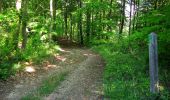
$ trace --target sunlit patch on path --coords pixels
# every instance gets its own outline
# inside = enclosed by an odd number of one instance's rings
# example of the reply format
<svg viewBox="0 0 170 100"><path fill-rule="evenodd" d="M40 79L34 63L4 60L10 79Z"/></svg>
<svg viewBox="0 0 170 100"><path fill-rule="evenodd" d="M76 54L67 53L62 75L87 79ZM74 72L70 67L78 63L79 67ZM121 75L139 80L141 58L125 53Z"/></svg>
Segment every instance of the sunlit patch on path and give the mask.
<svg viewBox="0 0 170 100"><path fill-rule="evenodd" d="M64 62L64 60L65 62L67 58L66 58L62 56L57 55L56 57L55 55L56 60Z"/></svg>
<svg viewBox="0 0 170 100"><path fill-rule="evenodd" d="M35 68L32 66L26 66L25 69L26 72L32 73L36 72Z"/></svg>

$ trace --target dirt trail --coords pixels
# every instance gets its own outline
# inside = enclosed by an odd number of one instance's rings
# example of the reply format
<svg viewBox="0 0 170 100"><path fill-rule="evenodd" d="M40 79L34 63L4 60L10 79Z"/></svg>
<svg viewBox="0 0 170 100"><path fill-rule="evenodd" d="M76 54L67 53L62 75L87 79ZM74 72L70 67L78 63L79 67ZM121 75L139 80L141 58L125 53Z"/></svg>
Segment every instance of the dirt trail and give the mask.
<svg viewBox="0 0 170 100"><path fill-rule="evenodd" d="M45 100L101 100L102 98L102 78L103 66L103 62L99 55L97 55L93 53L87 52L87 53L83 55L86 55L87 57L87 59L79 64L77 69L72 72L56 91L47 97L43 99Z"/></svg>
<svg viewBox="0 0 170 100"><path fill-rule="evenodd" d="M104 64L103 61L99 55L92 52L88 49L78 48L72 48L70 49L65 49L62 52L61 56L57 56L58 58L58 60L54 61L55 63L55 67L53 63L53 68L43 72L39 72L34 78L30 78L26 77L22 79L19 79L18 82L12 83L7 86L1 89L0 94L0 100L20 100L21 98L22 97L38 87L39 87L42 81L43 80L47 78L51 75L55 73L59 72L63 70L70 70L70 74L67 76L65 81L63 81L59 87L53 93L46 97L44 97L44 100L101 100L102 98L102 76L103 68ZM12 89L7 89L8 87L8 86ZM60 60L62 61L57 61Z"/></svg>

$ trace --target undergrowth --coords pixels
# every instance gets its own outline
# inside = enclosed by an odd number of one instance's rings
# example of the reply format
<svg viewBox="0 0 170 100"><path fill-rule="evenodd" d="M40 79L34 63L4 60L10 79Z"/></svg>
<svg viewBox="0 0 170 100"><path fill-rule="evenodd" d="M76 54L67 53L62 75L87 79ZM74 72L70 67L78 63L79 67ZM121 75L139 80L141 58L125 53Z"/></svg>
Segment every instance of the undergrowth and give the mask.
<svg viewBox="0 0 170 100"><path fill-rule="evenodd" d="M96 51L105 59L106 63L106 65L104 73L104 94L105 98L108 98L112 100L157 100L155 99L164 100L168 100L169 96L165 88L161 90L160 94L156 95L150 94L150 90L149 69L146 52L145 50L141 51L142 48L137 48L133 49L129 46L127 40L126 42L116 43L111 43L95 46L92 48Z"/></svg>
<svg viewBox="0 0 170 100"><path fill-rule="evenodd" d="M46 23L45 25L42 23L40 22L44 22L39 18L40 19L35 22L34 21L35 18L30 19L27 27L31 29L33 29L26 33L28 34L26 47L25 49L21 49L22 42L22 35L21 37L20 32L17 31L18 21L19 19L17 11L14 9L6 9L8 10L0 14L0 79L4 79L2 80L8 79L11 75L15 75L16 72L23 68L24 67L20 64L23 62L30 62L37 63L39 64L44 58L49 56L55 52L59 51L55 48L58 48L58 45L57 47L55 42L49 41L49 37L47 37L49 33ZM17 44L15 43L17 40L15 35L16 35L17 32L19 35ZM18 45L17 46L17 47L14 46ZM17 67L15 66L18 65Z"/></svg>
<svg viewBox="0 0 170 100"><path fill-rule="evenodd" d="M58 52L57 48L59 47L54 45L56 44L39 43L37 45L39 46L35 46L31 45L32 40L30 40L29 42L28 40L28 45L26 49L25 50L11 51L9 50L11 49L6 49L10 51L8 52L4 50L5 49L0 50L0 79L4 79L4 80L11 76L11 75L15 75L15 73L23 69L24 66L21 64L24 62L30 62L40 64L44 59L48 57L54 53L57 53ZM17 65L19 66L16 66Z"/></svg>

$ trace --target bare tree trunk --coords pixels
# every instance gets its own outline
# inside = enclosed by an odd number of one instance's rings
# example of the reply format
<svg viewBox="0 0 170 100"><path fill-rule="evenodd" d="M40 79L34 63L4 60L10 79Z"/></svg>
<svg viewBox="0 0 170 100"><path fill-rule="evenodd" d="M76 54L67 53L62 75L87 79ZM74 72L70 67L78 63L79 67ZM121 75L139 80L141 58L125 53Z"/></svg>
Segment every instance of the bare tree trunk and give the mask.
<svg viewBox="0 0 170 100"><path fill-rule="evenodd" d="M89 7L86 12L86 37L87 35L86 39L87 37L86 42L88 43L90 40L90 32L91 28L90 30L91 22L91 13Z"/></svg>
<svg viewBox="0 0 170 100"><path fill-rule="evenodd" d="M27 40L27 36L26 29L28 17L27 14L27 4L28 6L27 2L28 4L28 0L22 0L21 8L22 22L22 40L23 38L22 43L22 49L25 49L26 48Z"/></svg>
<svg viewBox="0 0 170 100"><path fill-rule="evenodd" d="M130 17L129 22L129 36L131 34L131 30L132 18L132 0L130 0L130 14L129 19Z"/></svg>
<svg viewBox="0 0 170 100"><path fill-rule="evenodd" d="M126 0L122 0L121 4L122 3L121 17L120 27L119 32L119 33L120 38L123 31L124 27L125 15L125 6Z"/></svg>
<svg viewBox="0 0 170 100"><path fill-rule="evenodd" d="M72 14L70 14L70 38L71 42L73 38L73 23L72 18Z"/></svg>
<svg viewBox="0 0 170 100"><path fill-rule="evenodd" d="M155 11L158 7L157 2L158 4L158 0L155 0L154 5L154 7Z"/></svg>
<svg viewBox="0 0 170 100"><path fill-rule="evenodd" d="M0 0L0 13L2 10L2 1Z"/></svg>
<svg viewBox="0 0 170 100"><path fill-rule="evenodd" d="M20 17L21 12L19 11L21 8L21 0L16 0L16 8L19 14L18 16L19 20L17 27L16 32L13 36L13 42L14 50L17 50L18 48L19 37L21 26L21 15Z"/></svg>
<svg viewBox="0 0 170 100"><path fill-rule="evenodd" d="M139 8L140 4L139 5L140 1L138 0L136 0L136 8ZM139 26L138 20L136 20L136 23L135 29L137 30ZM136 13L136 19L138 18L139 14L138 10Z"/></svg>
<svg viewBox="0 0 170 100"><path fill-rule="evenodd" d="M108 19L111 19L112 13L112 9L109 10ZM109 24L107 30L110 31L112 30L111 26ZM110 8L112 6L113 0L111 0L110 3Z"/></svg>
<svg viewBox="0 0 170 100"><path fill-rule="evenodd" d="M50 6L51 20L51 29L49 30L54 31L56 30L56 22L55 24L56 18L56 2L58 1L54 0L50 0Z"/></svg>
<svg viewBox="0 0 170 100"><path fill-rule="evenodd" d="M68 40L68 24L67 21L68 23L67 17L68 19L68 13L67 15L68 11L67 5L68 1L66 0L65 1L64 14L64 18L65 26L64 30L65 28L65 34Z"/></svg>
<svg viewBox="0 0 170 100"><path fill-rule="evenodd" d="M91 34L92 38L94 35L94 16L92 12L91 19L92 19L91 22L91 32L92 36Z"/></svg>
<svg viewBox="0 0 170 100"><path fill-rule="evenodd" d="M69 8L70 14L69 12L70 22L70 39L72 42L73 36L73 34L72 36L73 32L73 22L72 18L73 20L72 16L73 17L71 12L73 5L73 0L69 0L70 6L69 4Z"/></svg>
<svg viewBox="0 0 170 100"><path fill-rule="evenodd" d="M137 13L136 8L136 0L133 0L134 4L133 3L134 6L133 11L134 9L133 17L134 15L133 20L132 31L136 30L135 29L136 17L136 11Z"/></svg>
<svg viewBox="0 0 170 100"><path fill-rule="evenodd" d="M80 10L79 14L80 12L79 16L79 20L78 24L79 28L80 40L80 45L83 45L84 43L83 36L82 23L82 12ZM79 0L78 3L79 8L81 9L82 7L82 2L83 1Z"/></svg>

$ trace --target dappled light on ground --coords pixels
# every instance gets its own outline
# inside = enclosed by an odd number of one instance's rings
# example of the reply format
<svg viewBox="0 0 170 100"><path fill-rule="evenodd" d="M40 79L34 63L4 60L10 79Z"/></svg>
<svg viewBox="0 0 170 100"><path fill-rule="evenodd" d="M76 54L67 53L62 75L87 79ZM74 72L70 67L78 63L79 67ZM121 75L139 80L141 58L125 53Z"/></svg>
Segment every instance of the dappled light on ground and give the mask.
<svg viewBox="0 0 170 100"><path fill-rule="evenodd" d="M59 55L55 55L55 59L58 61L64 62L68 59L64 57Z"/></svg>
<svg viewBox="0 0 170 100"><path fill-rule="evenodd" d="M24 65L27 66L32 65L33 62L31 61L29 62L25 62Z"/></svg>
<svg viewBox="0 0 170 100"><path fill-rule="evenodd" d="M26 68L25 66L25 71L31 73L32 73L36 72L35 68L32 66L27 66Z"/></svg>
<svg viewBox="0 0 170 100"><path fill-rule="evenodd" d="M52 63L49 61L44 61L42 66L43 66L44 71L45 70L54 69L55 67L55 69L60 67L58 66L57 65Z"/></svg>
<svg viewBox="0 0 170 100"><path fill-rule="evenodd" d="M53 64L49 64L49 65L43 67L44 70L54 69L55 68L56 69L60 67Z"/></svg>
<svg viewBox="0 0 170 100"><path fill-rule="evenodd" d="M57 50L59 50L61 52L71 52L66 50L65 50L61 48L57 48Z"/></svg>
<svg viewBox="0 0 170 100"><path fill-rule="evenodd" d="M92 56L94 54L82 54L85 56Z"/></svg>

